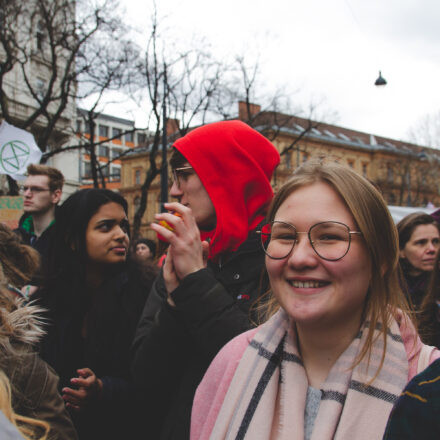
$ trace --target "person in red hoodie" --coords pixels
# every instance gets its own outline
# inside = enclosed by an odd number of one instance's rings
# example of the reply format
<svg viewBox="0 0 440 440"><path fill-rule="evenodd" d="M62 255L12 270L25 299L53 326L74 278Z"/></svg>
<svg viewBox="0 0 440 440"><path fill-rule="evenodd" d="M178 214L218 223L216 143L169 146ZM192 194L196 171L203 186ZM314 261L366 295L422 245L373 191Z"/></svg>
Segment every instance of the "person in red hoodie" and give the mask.
<svg viewBox="0 0 440 440"><path fill-rule="evenodd" d="M241 121L226 121L206 125L194 130L175 142L170 164L173 170L174 182L169 193L179 201L164 205L168 212L156 215L157 222L151 227L169 243L168 254L161 273L154 284L142 314L132 348L132 373L136 384L150 401L151 410L145 438L164 439L188 439L192 402L195 391L213 357L229 340L252 327L250 307L267 288L264 270L264 254L259 243L258 228L264 221L273 194L270 179L281 158L275 147L262 135Z"/></svg>

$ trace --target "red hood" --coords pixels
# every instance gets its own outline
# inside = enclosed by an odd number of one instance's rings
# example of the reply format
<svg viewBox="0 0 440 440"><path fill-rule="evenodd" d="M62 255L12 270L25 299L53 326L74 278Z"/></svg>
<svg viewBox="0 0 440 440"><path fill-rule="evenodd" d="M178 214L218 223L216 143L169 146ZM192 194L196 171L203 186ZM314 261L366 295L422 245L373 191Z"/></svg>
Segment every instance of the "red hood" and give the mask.
<svg viewBox="0 0 440 440"><path fill-rule="evenodd" d="M196 172L208 193L215 208L217 221L215 230L206 235L211 237L210 250L210 258L214 258L221 253L235 251L247 238L249 231L253 230L264 218L269 204L273 196L273 192L270 182L273 172L280 160L279 153L269 140L243 122L239 121L225 121L206 125L194 130L175 142L174 147L182 153Z"/></svg>

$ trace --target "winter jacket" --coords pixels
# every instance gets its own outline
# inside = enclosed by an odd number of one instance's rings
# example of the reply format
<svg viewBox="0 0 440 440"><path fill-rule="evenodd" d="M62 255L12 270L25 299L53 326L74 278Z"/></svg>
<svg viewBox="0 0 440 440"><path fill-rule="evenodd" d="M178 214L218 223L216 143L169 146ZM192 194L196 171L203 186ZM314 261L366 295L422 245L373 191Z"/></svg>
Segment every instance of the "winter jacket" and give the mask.
<svg viewBox="0 0 440 440"><path fill-rule="evenodd" d="M148 396L152 398L151 406L155 406L155 416L150 418L151 439L189 439L190 417L193 397L196 389L212 359L225 343L238 334L250 328L252 319L250 310L251 306L258 298L260 293L266 290L267 282L262 274L264 267L264 256L259 243L259 237L254 233L223 266L210 262L207 268L187 276L176 290L171 295L176 305L175 309L168 305L166 289L161 275L156 281L151 291L140 320L133 346L132 374L137 386Z"/></svg>
<svg viewBox="0 0 440 440"><path fill-rule="evenodd" d="M129 352L138 320L150 288L140 282L139 278L124 271L112 275L96 293L94 302L88 312L87 327L87 335L84 340L81 334L85 311L80 304L90 303L90 298L84 298L85 290L72 280L64 285L64 290L54 291L42 290L37 292L41 302L49 309L49 328L41 348L42 357L56 370L60 377L60 388L71 386L70 379L78 376L76 369L89 367L103 383L102 393L98 399L90 404L84 412L71 414L81 440L88 439L107 439L135 438L136 431L141 420L139 413L143 407L130 376L129 367Z"/></svg>
<svg viewBox="0 0 440 440"><path fill-rule="evenodd" d="M251 304L265 291L266 281L261 279L264 268L264 254L255 231L262 222L273 195L270 180L273 172L279 161L279 155L274 146L263 136L240 121L228 121L208 125L195 129L173 144L186 159L200 179L214 206L216 217L215 230L202 232L201 237L210 240L208 267L186 276L171 294L176 306L172 308L167 302L167 294L162 276L156 280L140 320L133 346L132 374L135 382L150 400L150 405L155 408L150 414L149 424L151 439L188 439L192 401L196 388L211 360L222 346L234 337L252 326L249 310Z"/></svg>
<svg viewBox="0 0 440 440"><path fill-rule="evenodd" d="M38 286L42 284L44 267L48 264L48 257L55 234L54 221L47 227L40 237L38 237L34 234L33 223L31 214L26 213L21 216L19 222L19 226L14 231L21 239L24 244L31 246L38 251L41 257L41 270L34 278L31 283Z"/></svg>
<svg viewBox="0 0 440 440"><path fill-rule="evenodd" d="M48 422L50 426L49 440L74 440L78 438L70 417L65 407L64 402L58 391L59 378L51 367L39 357L35 351L34 346L44 333L39 316L43 311L32 305L23 306L23 300L9 296L5 289L1 291L3 306L7 300L10 304L9 308L0 307L0 369L4 371L11 383L13 409L17 414Z"/></svg>
<svg viewBox="0 0 440 440"><path fill-rule="evenodd" d="M404 276L403 289L407 297L413 305L415 310L418 311L422 302L427 292L428 285L431 272L423 272L419 275L415 276L408 275L410 274L404 271Z"/></svg>
<svg viewBox="0 0 440 440"><path fill-rule="evenodd" d="M440 412L440 360L436 360L425 370L413 378L409 384L408 384L395 404L390 416L383 440L413 440L417 439L430 440L437 440L440 436L440 420L439 416Z"/></svg>
<svg viewBox="0 0 440 440"><path fill-rule="evenodd" d="M51 242L53 238L54 227L54 220L51 223L41 235L42 236L38 237L34 233L32 218L32 214L25 213L20 217L18 228L14 230L22 239L23 243L31 246L38 250L41 255L47 255Z"/></svg>

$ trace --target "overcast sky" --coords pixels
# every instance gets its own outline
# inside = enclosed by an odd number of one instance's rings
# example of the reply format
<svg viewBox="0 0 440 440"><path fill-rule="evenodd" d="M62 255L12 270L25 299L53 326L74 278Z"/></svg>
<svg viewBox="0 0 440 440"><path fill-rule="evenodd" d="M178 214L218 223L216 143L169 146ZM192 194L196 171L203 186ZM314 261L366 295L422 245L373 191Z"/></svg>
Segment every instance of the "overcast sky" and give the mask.
<svg viewBox="0 0 440 440"><path fill-rule="evenodd" d="M224 0L217 2L202 0L157 0L159 14L167 17L168 26L182 38L188 38L195 33L206 38L217 56L247 52L252 56L259 54L262 77L268 84L280 85L287 84L289 90L297 92L292 96L296 104L307 107L310 102L325 101L322 106L338 113L338 117L332 122L345 127L398 139L405 139L409 128L425 115L440 110L439 82L440 76L440 0ZM151 1L121 0L132 24L140 26L148 22L152 8ZM379 70L389 83L381 88L373 86Z"/></svg>

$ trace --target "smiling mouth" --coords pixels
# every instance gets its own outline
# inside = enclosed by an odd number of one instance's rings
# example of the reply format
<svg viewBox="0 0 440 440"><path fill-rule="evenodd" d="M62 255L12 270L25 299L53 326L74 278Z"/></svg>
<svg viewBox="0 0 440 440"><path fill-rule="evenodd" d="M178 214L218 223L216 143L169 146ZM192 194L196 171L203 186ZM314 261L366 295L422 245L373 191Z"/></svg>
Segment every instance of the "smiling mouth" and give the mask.
<svg viewBox="0 0 440 440"><path fill-rule="evenodd" d="M289 281L288 281L291 286L297 288L318 288L323 287L329 284L328 282L313 280L305 281L295 280L291 280Z"/></svg>

